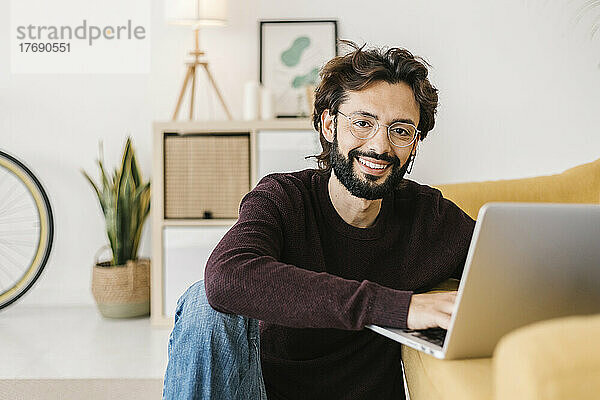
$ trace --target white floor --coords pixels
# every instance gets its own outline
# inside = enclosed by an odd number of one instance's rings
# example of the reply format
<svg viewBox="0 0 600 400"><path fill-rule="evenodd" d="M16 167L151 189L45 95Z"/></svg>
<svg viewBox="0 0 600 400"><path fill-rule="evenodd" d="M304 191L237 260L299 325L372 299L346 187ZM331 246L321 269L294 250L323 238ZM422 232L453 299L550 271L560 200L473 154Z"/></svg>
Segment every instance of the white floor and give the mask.
<svg viewBox="0 0 600 400"><path fill-rule="evenodd" d="M170 328L151 327L149 317L143 318L119 320L104 319L93 306L69 307L44 307L22 306L15 304L0 312L0 379L104 379L108 378L127 379L162 379L167 363L167 348Z"/></svg>
<svg viewBox="0 0 600 400"><path fill-rule="evenodd" d="M123 320L103 318L94 306L68 307L37 307L16 305L0 311L0 394L0 400L9 399L45 400L49 399L76 400L83 398L90 400L106 400L118 398L137 399L161 399L162 382L168 359L167 352L168 340L171 328L152 327L148 318L127 319Z"/></svg>

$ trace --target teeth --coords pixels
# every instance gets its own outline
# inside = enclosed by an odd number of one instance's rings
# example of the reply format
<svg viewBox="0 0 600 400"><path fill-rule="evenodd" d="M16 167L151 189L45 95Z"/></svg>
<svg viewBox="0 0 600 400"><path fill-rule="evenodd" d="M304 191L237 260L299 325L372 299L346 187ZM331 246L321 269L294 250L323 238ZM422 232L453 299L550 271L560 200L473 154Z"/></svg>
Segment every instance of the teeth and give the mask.
<svg viewBox="0 0 600 400"><path fill-rule="evenodd" d="M363 164L371 168L376 169L383 169L388 165L381 165L370 162L361 158L357 159Z"/></svg>

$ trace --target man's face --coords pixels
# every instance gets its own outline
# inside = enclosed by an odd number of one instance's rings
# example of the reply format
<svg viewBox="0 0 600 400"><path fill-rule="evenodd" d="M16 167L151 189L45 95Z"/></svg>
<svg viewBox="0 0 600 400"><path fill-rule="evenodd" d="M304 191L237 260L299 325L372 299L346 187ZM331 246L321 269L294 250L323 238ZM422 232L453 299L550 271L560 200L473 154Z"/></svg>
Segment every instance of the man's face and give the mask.
<svg viewBox="0 0 600 400"><path fill-rule="evenodd" d="M359 139L353 136L350 131L350 122L342 115L337 115L337 122L333 128L333 135L331 155L331 160L333 171L338 179L353 196L370 200L379 199L392 190L400 183L407 169L411 152L415 150L416 142L407 147L397 147L391 144L388 138L387 127L380 126L374 137L367 139ZM411 88L405 83L390 84L386 82L378 82L364 90L348 92L348 99L340 106L339 111L347 115L357 112L366 112L375 116L380 124L389 125L398 120L410 120L413 125L418 126L419 120L419 106L415 99Z"/></svg>

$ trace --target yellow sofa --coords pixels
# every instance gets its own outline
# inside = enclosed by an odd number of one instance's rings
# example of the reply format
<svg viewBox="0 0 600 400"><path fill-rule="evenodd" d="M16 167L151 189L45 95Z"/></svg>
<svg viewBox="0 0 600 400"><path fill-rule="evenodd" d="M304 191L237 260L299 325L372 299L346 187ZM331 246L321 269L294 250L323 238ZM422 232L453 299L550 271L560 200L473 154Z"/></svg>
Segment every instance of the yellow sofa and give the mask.
<svg viewBox="0 0 600 400"><path fill-rule="evenodd" d="M448 399L471 400L535 400L600 399L600 314L588 316L576 316L540 322L518 329L504 336L496 347L493 357L487 358L443 361L406 347L402 349L407 383L411 400L443 400ZM446 197L453 201L474 219L483 204L492 201L583 203L600 203L600 160L578 166L556 175L522 179L444 185L438 187Z"/></svg>

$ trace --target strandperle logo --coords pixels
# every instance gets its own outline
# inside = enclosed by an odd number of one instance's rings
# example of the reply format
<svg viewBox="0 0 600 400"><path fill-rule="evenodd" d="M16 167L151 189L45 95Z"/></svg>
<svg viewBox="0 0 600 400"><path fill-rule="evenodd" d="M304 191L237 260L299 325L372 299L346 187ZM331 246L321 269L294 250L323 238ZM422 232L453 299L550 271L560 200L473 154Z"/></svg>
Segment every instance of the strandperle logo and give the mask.
<svg viewBox="0 0 600 400"><path fill-rule="evenodd" d="M74 27L67 25L58 26L50 25L22 25L16 27L17 37L18 40L33 40L42 41L46 40L61 41L77 39L86 40L89 46L92 46L95 41L100 40L142 40L146 38L146 29L140 25L136 25L129 19L125 25L109 25L101 26L88 24L87 19L83 19L82 24Z"/></svg>

